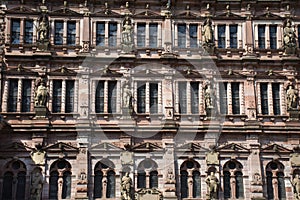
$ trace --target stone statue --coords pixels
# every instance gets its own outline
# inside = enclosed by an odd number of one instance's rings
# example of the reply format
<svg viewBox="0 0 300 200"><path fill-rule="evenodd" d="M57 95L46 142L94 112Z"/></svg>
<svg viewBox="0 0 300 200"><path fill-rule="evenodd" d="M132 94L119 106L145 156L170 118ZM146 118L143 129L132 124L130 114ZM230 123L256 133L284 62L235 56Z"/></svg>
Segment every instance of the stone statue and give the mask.
<svg viewBox="0 0 300 200"><path fill-rule="evenodd" d="M300 181L299 176L297 173L292 181L292 184L294 188L294 195L295 199L300 199Z"/></svg>
<svg viewBox="0 0 300 200"><path fill-rule="evenodd" d="M289 84L288 89L286 93L287 105L287 109L296 109L298 105L298 90L294 89L292 85L290 85Z"/></svg>
<svg viewBox="0 0 300 200"><path fill-rule="evenodd" d="M132 180L130 176L129 178L129 172L126 172L125 176L122 177L121 184L121 200L131 200L131 194Z"/></svg>
<svg viewBox="0 0 300 200"><path fill-rule="evenodd" d="M39 172L37 172L32 175L31 190L31 198L29 199L34 200L39 200L41 199L40 195L41 197L41 193L43 186L43 177L41 173Z"/></svg>
<svg viewBox="0 0 300 200"><path fill-rule="evenodd" d="M133 32L133 27L130 19L128 18L130 17L126 17L123 23L122 38L122 49L124 53L128 53L132 52L133 48L133 38L132 40Z"/></svg>
<svg viewBox="0 0 300 200"><path fill-rule="evenodd" d="M38 38L40 42L44 42L47 38L48 40L48 31L49 25L48 27L48 22L45 16L43 16L41 21L40 21L39 25L37 29L38 33Z"/></svg>
<svg viewBox="0 0 300 200"><path fill-rule="evenodd" d="M165 183L175 183L175 178L172 168L169 168L167 172L167 182Z"/></svg>
<svg viewBox="0 0 300 200"><path fill-rule="evenodd" d="M202 41L204 45L214 44L213 43L213 33L211 20L208 18L207 18L204 23L204 26L202 32Z"/></svg>
<svg viewBox="0 0 300 200"><path fill-rule="evenodd" d="M124 86L122 98L123 108L128 108L129 110L132 106L132 94L128 84L127 84Z"/></svg>
<svg viewBox="0 0 300 200"><path fill-rule="evenodd" d="M38 84L38 86L35 92L35 106L46 106L46 103L48 94L47 87L46 88L45 83L46 82L42 81Z"/></svg>
<svg viewBox="0 0 300 200"><path fill-rule="evenodd" d="M285 51L285 54L293 54L295 53L296 45L296 36L293 26L292 28L292 23L290 19L289 18L286 22L285 26L283 30L283 47Z"/></svg>
<svg viewBox="0 0 300 200"><path fill-rule="evenodd" d="M218 187L219 182L217 177L216 177L214 172L212 171L210 175L207 177L205 181L206 181L207 185L207 199L213 200L211 199L217 199Z"/></svg>
<svg viewBox="0 0 300 200"><path fill-rule="evenodd" d="M215 107L214 105L215 101L215 97L214 93L211 89L211 85L209 83L206 87L205 92L204 99L205 97L205 106L206 110L211 109Z"/></svg>

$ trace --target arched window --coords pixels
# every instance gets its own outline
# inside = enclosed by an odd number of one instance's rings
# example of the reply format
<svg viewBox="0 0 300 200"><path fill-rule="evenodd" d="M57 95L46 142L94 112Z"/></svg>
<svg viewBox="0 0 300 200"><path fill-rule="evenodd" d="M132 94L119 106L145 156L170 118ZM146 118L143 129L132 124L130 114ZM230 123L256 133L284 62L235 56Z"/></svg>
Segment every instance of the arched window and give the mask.
<svg viewBox="0 0 300 200"><path fill-rule="evenodd" d="M4 200L8 200L13 199L20 200L25 199L26 176L26 167L24 163L20 161L16 160L18 161L13 161L7 164L5 168L6 169L4 173L3 179L2 198Z"/></svg>
<svg viewBox="0 0 300 200"><path fill-rule="evenodd" d="M273 199L277 199L282 200L286 199L286 195L284 179L284 165L281 163L277 161L272 161L266 165L266 171L267 191L267 197L269 200Z"/></svg>
<svg viewBox="0 0 300 200"><path fill-rule="evenodd" d="M244 197L243 175L242 171L243 167L242 164L235 160L231 160L227 162L226 162L223 169L223 174L224 194L224 198L230 198L234 197L237 199L243 199Z"/></svg>
<svg viewBox="0 0 300 200"><path fill-rule="evenodd" d="M107 159L103 159L96 164L94 170L94 198L104 198L102 197L111 198L115 198L115 173L114 169L115 167L113 163L109 160Z"/></svg>
<svg viewBox="0 0 300 200"><path fill-rule="evenodd" d="M70 199L71 197L71 182L72 184L71 175L71 166L69 162L63 159L61 159L56 161L51 165L50 170L49 190L49 198L52 199L58 199L58 194L62 194L60 198L65 199ZM58 183L62 183L62 188L58 187Z"/></svg>
<svg viewBox="0 0 300 200"><path fill-rule="evenodd" d="M148 159L146 159L139 163L138 168L137 187L140 188L157 188L158 186L158 179L157 164L153 160L146 158Z"/></svg>
<svg viewBox="0 0 300 200"><path fill-rule="evenodd" d="M200 170L199 172L200 167L199 163L193 160L187 160L181 165L180 170L181 194L181 198L197 198L201 197L201 187ZM192 194L192 196L189 196L189 194Z"/></svg>

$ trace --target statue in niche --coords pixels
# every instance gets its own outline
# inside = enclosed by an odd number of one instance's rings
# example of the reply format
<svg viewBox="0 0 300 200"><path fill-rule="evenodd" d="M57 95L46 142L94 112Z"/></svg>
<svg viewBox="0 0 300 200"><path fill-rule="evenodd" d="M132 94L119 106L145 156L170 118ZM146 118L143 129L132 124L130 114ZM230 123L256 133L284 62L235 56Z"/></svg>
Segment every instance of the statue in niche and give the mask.
<svg viewBox="0 0 300 200"><path fill-rule="evenodd" d="M39 106L44 107L46 106L47 96L48 98L48 93L46 85L44 81L42 80L40 80L37 84L37 85L35 93L35 106Z"/></svg>
<svg viewBox="0 0 300 200"><path fill-rule="evenodd" d="M296 36L294 28L292 27L292 23L290 19L287 19L283 30L283 47L285 52L283 53L288 54L294 54L296 49Z"/></svg>
<svg viewBox="0 0 300 200"><path fill-rule="evenodd" d="M126 84L123 89L123 98L122 96L123 100L122 98L123 102L122 100L123 106L123 108L128 108L128 109L132 107L132 94L128 84Z"/></svg>
<svg viewBox="0 0 300 200"><path fill-rule="evenodd" d="M202 41L204 45L208 45L213 46L214 42L213 44L213 34L212 23L210 19L208 18L207 18L204 23L203 29L202 32Z"/></svg>
<svg viewBox="0 0 300 200"><path fill-rule="evenodd" d="M128 53L130 53L133 49L133 38L132 40L133 32L133 28L131 20L127 15L123 23L122 38L122 42L123 52Z"/></svg>
<svg viewBox="0 0 300 200"><path fill-rule="evenodd" d="M294 190L294 195L295 199L300 199L300 183L299 174L296 174L292 181L292 183Z"/></svg>
<svg viewBox="0 0 300 200"><path fill-rule="evenodd" d="M211 109L212 109L216 106L214 106L215 100L215 96L214 92L211 88L211 84L208 84L206 87L204 96L205 100L205 106L206 110Z"/></svg>
<svg viewBox="0 0 300 200"><path fill-rule="evenodd" d="M214 172L212 171L211 171L209 176L207 177L205 181L207 184L207 199L213 200L211 199L217 199L218 187L219 182L217 177L216 177Z"/></svg>
<svg viewBox="0 0 300 200"><path fill-rule="evenodd" d="M287 109L296 109L298 105L298 90L294 89L292 85L290 85L289 84L288 89L286 93L287 105Z"/></svg>
<svg viewBox="0 0 300 200"><path fill-rule="evenodd" d="M31 198L29 199L34 200L40 200L41 198L41 193L43 186L43 177L41 173L41 172L38 171L32 174L31 191L30 189Z"/></svg>
<svg viewBox="0 0 300 200"><path fill-rule="evenodd" d="M131 194L132 180L130 176L129 177L129 172L126 172L125 176L122 177L121 184L121 200L131 200Z"/></svg>
<svg viewBox="0 0 300 200"><path fill-rule="evenodd" d="M38 33L38 38L40 42L42 42L46 40L47 38L48 40L48 31L49 29L48 20L47 20L45 15L44 15L41 20L37 29Z"/></svg>

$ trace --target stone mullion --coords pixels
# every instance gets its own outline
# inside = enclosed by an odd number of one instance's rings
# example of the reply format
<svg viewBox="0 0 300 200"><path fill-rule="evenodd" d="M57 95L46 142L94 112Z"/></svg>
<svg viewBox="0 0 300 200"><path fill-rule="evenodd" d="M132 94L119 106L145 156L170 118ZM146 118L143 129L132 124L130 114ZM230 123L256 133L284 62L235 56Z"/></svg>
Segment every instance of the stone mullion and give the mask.
<svg viewBox="0 0 300 200"><path fill-rule="evenodd" d="M186 102L187 108L187 114L191 114L191 90L190 81L186 82L186 93L187 97L186 101L188 102Z"/></svg>
<svg viewBox="0 0 300 200"><path fill-rule="evenodd" d="M74 82L74 113L78 113L78 80L75 79ZM95 93L92 93L92 97L93 95Z"/></svg>
<svg viewBox="0 0 300 200"><path fill-rule="evenodd" d="M243 41L242 36L243 38L242 29L243 27L241 23L239 24L238 25L238 31L237 29L238 33L237 36L238 44L238 48L241 48L239 49L243 48Z"/></svg>
<svg viewBox="0 0 300 200"><path fill-rule="evenodd" d="M133 36L133 41L135 46L137 46L137 31L138 33L137 29L138 31L137 27L137 23L135 23L134 26L134 32L135 34Z"/></svg>
<svg viewBox="0 0 300 200"><path fill-rule="evenodd" d="M175 82L175 92L176 90L175 95L175 103L176 113L179 113L180 112L179 105L179 95L178 82Z"/></svg>
<svg viewBox="0 0 300 200"><path fill-rule="evenodd" d="M121 30L122 32L121 28L122 30L121 22L120 22L118 23L117 24L117 46L121 45Z"/></svg>
<svg viewBox="0 0 300 200"><path fill-rule="evenodd" d="M149 114L150 112L150 86L149 82L146 82L145 93L145 113Z"/></svg>
<svg viewBox="0 0 300 200"><path fill-rule="evenodd" d="M197 33L197 42L198 48L201 43L199 42L202 41L202 25L200 24L198 24Z"/></svg>
<svg viewBox="0 0 300 200"><path fill-rule="evenodd" d="M121 113L121 93L122 95L121 90L121 82L119 81L117 81L117 92L116 96L117 94L116 105L116 113Z"/></svg>
<svg viewBox="0 0 300 200"><path fill-rule="evenodd" d="M283 37L282 39L283 33L282 32L283 28L281 24L278 24L277 27L277 48L283 47L282 46L283 44L282 43ZM296 34L298 35L297 32Z"/></svg>
<svg viewBox="0 0 300 200"><path fill-rule="evenodd" d="M35 80L31 80L31 90L30 105L30 112L34 112L35 98L34 100L35 96Z"/></svg>
<svg viewBox="0 0 300 200"><path fill-rule="evenodd" d="M92 34L92 45L96 46L97 45L96 42L97 32L97 28L96 24L97 24L94 20L92 23L92 32L91 30Z"/></svg>
<svg viewBox="0 0 300 200"><path fill-rule="evenodd" d="M280 102L280 113L281 115L285 115L287 114L286 112L286 108L285 93L284 88L282 83L281 82L279 86Z"/></svg>
<svg viewBox="0 0 300 200"><path fill-rule="evenodd" d="M272 181L274 200L279 200L278 191L278 182L276 174L277 174L277 171L272 171Z"/></svg>
<svg viewBox="0 0 300 200"><path fill-rule="evenodd" d="M145 170L146 175L145 180L146 178L146 188L150 188L150 171L149 170Z"/></svg>
<svg viewBox="0 0 300 200"><path fill-rule="evenodd" d="M162 84L160 81L158 84L158 113L161 113L162 111L162 103L163 105L162 100Z"/></svg>
<svg viewBox="0 0 300 200"><path fill-rule="evenodd" d="M149 31L149 23L146 23L145 38L145 46L148 47L149 47L149 42L150 38Z"/></svg>
<svg viewBox="0 0 300 200"><path fill-rule="evenodd" d="M17 173L16 172L13 176L12 187L12 200L16 200L16 199L15 196L16 198L17 189L18 181L17 177Z"/></svg>
<svg viewBox="0 0 300 200"><path fill-rule="evenodd" d="M75 39L76 37L75 44L78 45L80 44L80 21L78 20L76 20L76 34Z"/></svg>
<svg viewBox="0 0 300 200"><path fill-rule="evenodd" d="M108 82L107 79L104 83L104 113L108 113Z"/></svg>
<svg viewBox="0 0 300 200"><path fill-rule="evenodd" d="M17 101L17 112L21 112L22 95L22 79L18 79L18 86Z"/></svg>
<svg viewBox="0 0 300 200"><path fill-rule="evenodd" d="M231 196L231 199L237 199L235 198L236 196L236 182L234 173L232 170L230 178Z"/></svg>
<svg viewBox="0 0 300 200"><path fill-rule="evenodd" d="M272 87L272 83L268 83L268 104L269 108L268 106L269 114L270 115L274 115L273 108L273 102Z"/></svg>
<svg viewBox="0 0 300 200"><path fill-rule="evenodd" d="M49 93L51 97L52 95L52 98L50 98L49 103L49 111L52 112L52 107L53 109L52 105L53 93L53 81L51 78L49 88Z"/></svg>
<svg viewBox="0 0 300 200"><path fill-rule="evenodd" d="M91 85L91 103L90 107L91 113L96 113L95 109L96 103L96 90L97 80L92 80Z"/></svg>
<svg viewBox="0 0 300 200"><path fill-rule="evenodd" d="M244 89L244 84L242 81L239 85L239 90L240 90L239 94L240 100L240 114L243 115L245 114L245 102L244 95L245 97L244 92L245 94Z"/></svg>
<svg viewBox="0 0 300 200"><path fill-rule="evenodd" d="M7 80L5 80L4 84L4 88L3 101L2 108L2 112L7 112L7 105L8 107L7 103L8 99L9 87L9 81Z"/></svg>
<svg viewBox="0 0 300 200"><path fill-rule="evenodd" d="M19 38L21 46L23 43L24 45L24 40L23 42L24 36L24 23L25 25L24 20L23 18L21 19L20 20L20 38Z"/></svg>
<svg viewBox="0 0 300 200"><path fill-rule="evenodd" d="M178 25L176 22L174 25L174 34L175 32L174 37L174 46L178 47Z"/></svg>
<svg viewBox="0 0 300 200"><path fill-rule="evenodd" d="M135 81L133 87L132 86L133 90L133 94L134 96L133 97L135 100L133 104L134 110L137 111L137 97L138 99L137 94L137 87L138 89L137 85L137 81Z"/></svg>
<svg viewBox="0 0 300 200"><path fill-rule="evenodd" d="M228 82L227 85L227 105L228 115L232 115L232 91L231 82Z"/></svg>
<svg viewBox="0 0 300 200"><path fill-rule="evenodd" d="M264 26L266 27L265 30L265 39L266 49L270 49L270 34L269 25Z"/></svg>
<svg viewBox="0 0 300 200"><path fill-rule="evenodd" d="M32 42L34 45L37 41L37 32L36 28L38 25L37 19L34 19L33 22L33 35ZM52 30L51 25L51 21L50 24L50 30Z"/></svg>
<svg viewBox="0 0 300 200"><path fill-rule="evenodd" d="M218 32L216 26L217 28L217 24L213 24L212 27L213 27L215 42L215 46L218 47L218 41L219 43L218 38Z"/></svg>
<svg viewBox="0 0 300 200"><path fill-rule="evenodd" d="M105 46L108 46L109 44L109 23L107 20L105 23Z"/></svg>
<svg viewBox="0 0 300 200"><path fill-rule="evenodd" d="M64 20L63 23L63 45L67 45L67 20Z"/></svg>
<svg viewBox="0 0 300 200"><path fill-rule="evenodd" d="M256 93L257 97L257 100L258 98L257 103L258 114L262 114L261 98L261 90L260 83L257 83L257 95Z"/></svg>
<svg viewBox="0 0 300 200"><path fill-rule="evenodd" d="M188 197L189 199L193 198L193 184L192 171L190 170L188 170L188 184L187 182L188 186Z"/></svg>
<svg viewBox="0 0 300 200"><path fill-rule="evenodd" d="M230 48L230 35L229 24L226 24L225 31L225 46L226 48Z"/></svg>
<svg viewBox="0 0 300 200"><path fill-rule="evenodd" d="M66 80L62 80L62 87L61 102L61 113L65 113L66 101Z"/></svg>
<svg viewBox="0 0 300 200"><path fill-rule="evenodd" d="M254 26L254 40L255 44L254 47L256 48L260 47L258 45L258 26L256 23Z"/></svg>
<svg viewBox="0 0 300 200"><path fill-rule="evenodd" d="M50 28L51 32L50 37L50 43L53 44L54 44L55 30L55 24L54 20L51 20L50 23Z"/></svg>
<svg viewBox="0 0 300 200"><path fill-rule="evenodd" d="M186 23L186 48L190 48L190 39L189 28L190 24L188 23Z"/></svg>
<svg viewBox="0 0 300 200"><path fill-rule="evenodd" d="M158 41L157 40L158 44L157 42L159 48L160 47L162 46L162 28L160 27L162 27L161 23L158 23L158 34L157 32L158 36L158 39L157 37Z"/></svg>

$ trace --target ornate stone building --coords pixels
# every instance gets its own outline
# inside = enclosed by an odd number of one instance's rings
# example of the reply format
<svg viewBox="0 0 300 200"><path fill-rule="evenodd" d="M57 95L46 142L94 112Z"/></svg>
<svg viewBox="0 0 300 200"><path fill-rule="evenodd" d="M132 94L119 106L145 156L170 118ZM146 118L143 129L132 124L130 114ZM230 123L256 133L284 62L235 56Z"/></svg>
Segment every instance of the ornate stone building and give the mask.
<svg viewBox="0 0 300 200"><path fill-rule="evenodd" d="M1 103L0 144L0 198L4 200L35 199L220 199L300 199L299 92L299 69L300 3L290 0L200 0L177 1L173 0L85 0L40 0L1 1L0 14Z"/></svg>

